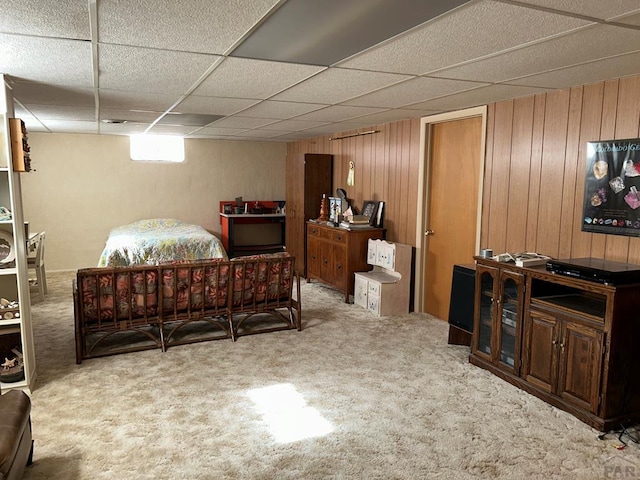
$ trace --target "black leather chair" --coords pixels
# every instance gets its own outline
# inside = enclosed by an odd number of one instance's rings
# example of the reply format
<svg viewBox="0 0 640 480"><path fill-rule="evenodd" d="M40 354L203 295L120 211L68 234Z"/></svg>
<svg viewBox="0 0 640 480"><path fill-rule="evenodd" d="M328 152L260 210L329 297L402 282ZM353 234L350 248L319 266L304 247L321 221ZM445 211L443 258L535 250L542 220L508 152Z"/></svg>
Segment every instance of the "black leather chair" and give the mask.
<svg viewBox="0 0 640 480"><path fill-rule="evenodd" d="M33 447L32 433L30 417L31 403L29 396L20 390L12 390L0 396L0 480L11 480L23 478L25 467L32 463Z"/></svg>

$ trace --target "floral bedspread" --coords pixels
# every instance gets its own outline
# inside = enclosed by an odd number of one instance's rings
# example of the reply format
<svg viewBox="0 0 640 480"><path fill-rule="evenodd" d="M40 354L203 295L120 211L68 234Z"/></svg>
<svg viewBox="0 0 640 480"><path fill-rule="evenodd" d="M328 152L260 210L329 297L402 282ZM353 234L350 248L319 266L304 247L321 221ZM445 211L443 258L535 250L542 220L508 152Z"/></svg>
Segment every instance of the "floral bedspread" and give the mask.
<svg viewBox="0 0 640 480"><path fill-rule="evenodd" d="M200 225L190 224L174 219L146 219L112 229L107 240L106 245L99 259L98 267L112 266L116 267L148 264L155 265L178 260L198 260L214 258L228 258L220 240L208 232Z"/></svg>

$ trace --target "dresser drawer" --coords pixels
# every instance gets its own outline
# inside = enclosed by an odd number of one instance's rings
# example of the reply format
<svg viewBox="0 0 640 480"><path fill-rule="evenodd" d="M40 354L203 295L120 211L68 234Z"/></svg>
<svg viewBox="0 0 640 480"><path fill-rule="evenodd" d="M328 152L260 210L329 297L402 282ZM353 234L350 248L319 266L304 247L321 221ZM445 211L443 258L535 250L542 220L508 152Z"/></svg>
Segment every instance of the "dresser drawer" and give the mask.
<svg viewBox="0 0 640 480"><path fill-rule="evenodd" d="M333 238L332 237L332 233L333 233L330 229L322 228L321 230L320 228L319 234L320 238L329 239Z"/></svg>
<svg viewBox="0 0 640 480"><path fill-rule="evenodd" d="M313 236L320 236L320 228L316 226L312 226L312 225L308 227L308 235Z"/></svg>
<svg viewBox="0 0 640 480"><path fill-rule="evenodd" d="M344 232L338 231L332 231L332 240L336 242L342 243L346 243L346 235Z"/></svg>

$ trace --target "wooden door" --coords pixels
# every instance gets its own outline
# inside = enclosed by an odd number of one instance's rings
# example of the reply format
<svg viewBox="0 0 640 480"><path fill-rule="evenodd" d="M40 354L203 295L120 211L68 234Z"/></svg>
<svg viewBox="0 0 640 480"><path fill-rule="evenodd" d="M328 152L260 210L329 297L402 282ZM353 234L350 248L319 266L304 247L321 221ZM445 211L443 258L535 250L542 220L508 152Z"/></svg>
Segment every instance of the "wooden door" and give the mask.
<svg viewBox="0 0 640 480"><path fill-rule="evenodd" d="M427 219L425 231L426 237L425 253L424 257L423 306L424 311L441 319L448 319L453 265L473 262L476 246L476 241L482 137L482 116L431 124L428 177L427 184Z"/></svg>
<svg viewBox="0 0 640 480"><path fill-rule="evenodd" d="M296 267L300 274L304 274L306 264L304 242L305 237L304 232L306 227L304 219L304 192L303 171L304 163L303 158L299 155L291 155L286 157L286 206L285 243L287 252L296 257Z"/></svg>
<svg viewBox="0 0 640 480"><path fill-rule="evenodd" d="M562 398L592 413L598 414L601 371L601 363L604 341L604 334L596 329L565 320L562 331L560 347L560 371L558 393Z"/></svg>
<svg viewBox="0 0 640 480"><path fill-rule="evenodd" d="M523 378L540 389L549 393L555 393L557 380L558 362L557 346L558 342L558 320L552 316L536 311L530 310L526 322L526 329L524 353Z"/></svg>

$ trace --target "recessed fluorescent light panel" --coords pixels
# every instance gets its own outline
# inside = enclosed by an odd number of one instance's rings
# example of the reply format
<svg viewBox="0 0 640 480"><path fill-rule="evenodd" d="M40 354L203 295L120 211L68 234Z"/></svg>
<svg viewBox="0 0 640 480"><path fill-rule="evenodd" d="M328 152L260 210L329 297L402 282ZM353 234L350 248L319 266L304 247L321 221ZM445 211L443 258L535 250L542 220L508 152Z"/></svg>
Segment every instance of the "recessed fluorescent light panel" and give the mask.
<svg viewBox="0 0 640 480"><path fill-rule="evenodd" d="M414 27L468 2L467 0L288 0L269 17L243 42L232 52L231 56L315 65L328 66L392 37L410 28Z"/></svg>
<svg viewBox="0 0 640 480"><path fill-rule="evenodd" d="M130 159L137 161L148 161L171 162L179 163L184 161L185 157L184 150L184 138L180 136L140 134L142 135L130 135Z"/></svg>

